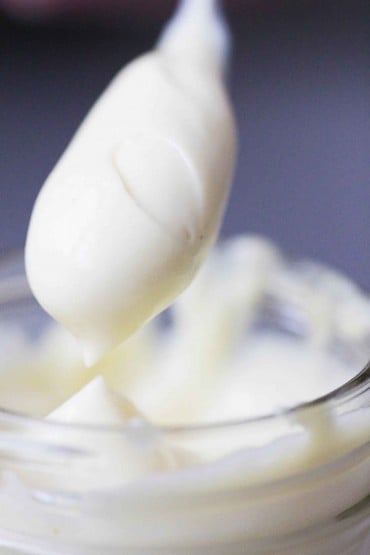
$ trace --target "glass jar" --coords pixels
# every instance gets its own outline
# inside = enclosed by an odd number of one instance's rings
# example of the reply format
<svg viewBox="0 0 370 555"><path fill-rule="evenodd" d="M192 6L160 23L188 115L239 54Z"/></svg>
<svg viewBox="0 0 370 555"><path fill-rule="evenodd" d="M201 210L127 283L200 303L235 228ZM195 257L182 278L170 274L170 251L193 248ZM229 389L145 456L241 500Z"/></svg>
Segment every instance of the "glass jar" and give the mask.
<svg viewBox="0 0 370 555"><path fill-rule="evenodd" d="M25 416L9 410L0 410L0 555L55 555L368 555L370 551L370 367L366 366L352 380L323 397L270 415L238 421L175 427L110 427L66 425ZM370 328L366 320L368 299L346 280L315 264L303 262L285 264L284 274L268 285L254 310L255 327L294 333L301 342L313 341L306 325L307 286L319 289L332 300L328 314L336 325L317 335L324 349L330 349L356 368L370 352ZM194 452L217 453L220 445L225 449L222 458L215 454L204 463L122 484L111 481L115 463L104 449L109 442L129 441L132 447L142 452L154 437ZM9 340L8 330L17 325L32 343L48 325L48 318L32 299L25 280L21 254L5 257L0 264L0 347ZM0 353L0 383L7 383L7 348Z"/></svg>

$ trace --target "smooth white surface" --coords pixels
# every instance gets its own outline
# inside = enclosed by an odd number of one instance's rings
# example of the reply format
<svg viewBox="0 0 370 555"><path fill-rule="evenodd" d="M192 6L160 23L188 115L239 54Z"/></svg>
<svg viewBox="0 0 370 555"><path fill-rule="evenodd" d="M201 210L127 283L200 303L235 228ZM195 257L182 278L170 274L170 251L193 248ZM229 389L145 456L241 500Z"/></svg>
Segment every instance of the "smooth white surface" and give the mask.
<svg viewBox="0 0 370 555"><path fill-rule="evenodd" d="M86 364L92 365L105 353L123 341L147 320L170 304L192 279L215 239L223 212L233 171L235 155L235 134L233 118L223 83L226 38L214 2L185 2L154 50L131 63L119 73L92 109L41 190L33 211L26 244L26 268L31 287L40 304L57 320L68 328L81 343Z"/></svg>

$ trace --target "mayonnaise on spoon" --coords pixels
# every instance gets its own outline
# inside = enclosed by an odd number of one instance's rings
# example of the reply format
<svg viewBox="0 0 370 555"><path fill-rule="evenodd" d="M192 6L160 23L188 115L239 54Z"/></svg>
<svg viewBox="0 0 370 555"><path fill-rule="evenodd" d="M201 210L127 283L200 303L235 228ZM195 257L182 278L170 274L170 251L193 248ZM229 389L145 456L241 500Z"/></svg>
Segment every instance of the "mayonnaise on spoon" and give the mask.
<svg viewBox="0 0 370 555"><path fill-rule="evenodd" d="M190 282L215 240L227 197L234 164L236 146L233 116L225 91L223 73L227 51L227 33L218 13L215 0L188 0L183 2L154 50L131 63L119 73L89 113L42 188L33 211L26 244L26 269L31 288L41 305L57 320L69 329L80 342L86 364L91 365L125 339L146 321L169 305Z"/></svg>

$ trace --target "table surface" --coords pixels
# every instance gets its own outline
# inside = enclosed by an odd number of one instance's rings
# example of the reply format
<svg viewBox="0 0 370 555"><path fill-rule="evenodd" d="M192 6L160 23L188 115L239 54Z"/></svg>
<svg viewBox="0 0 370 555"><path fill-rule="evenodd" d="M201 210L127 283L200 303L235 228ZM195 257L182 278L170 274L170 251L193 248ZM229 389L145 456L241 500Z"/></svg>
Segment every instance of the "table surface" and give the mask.
<svg viewBox="0 0 370 555"><path fill-rule="evenodd" d="M226 235L242 232L256 232L272 238L293 255L313 257L343 270L366 288L370 288L370 182L369 155L370 148L369 41L370 3L366 1L331 1L323 2L286 2L283 7L257 12L245 8L231 24L235 34L234 60L230 78L240 131L239 161L233 189L222 232ZM114 73L126 62L151 46L159 29L159 23L139 27L138 23L122 22L111 27L92 25L32 25L0 20L0 251L23 244L33 201L41 185L83 116Z"/></svg>

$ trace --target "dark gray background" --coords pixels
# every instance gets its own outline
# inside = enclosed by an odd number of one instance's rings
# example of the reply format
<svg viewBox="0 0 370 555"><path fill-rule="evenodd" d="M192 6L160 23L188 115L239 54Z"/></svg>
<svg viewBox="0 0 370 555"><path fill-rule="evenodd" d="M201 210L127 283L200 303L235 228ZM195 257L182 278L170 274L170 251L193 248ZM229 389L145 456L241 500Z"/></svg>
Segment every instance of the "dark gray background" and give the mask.
<svg viewBox="0 0 370 555"><path fill-rule="evenodd" d="M234 63L231 74L231 85L240 127L240 149L238 169L223 229L223 235L245 231L262 233L273 238L292 254L314 257L340 268L370 289L370 173L368 160L370 147L369 116L369 28L370 2L357 0L313 2L294 2L262 11L251 11L245 6L231 22L235 35ZM23 245L33 199L79 122L94 100L121 65L151 46L160 27L160 22L143 25L123 21L112 26L58 24L48 25L15 24L2 18L0 22L0 250Z"/></svg>

